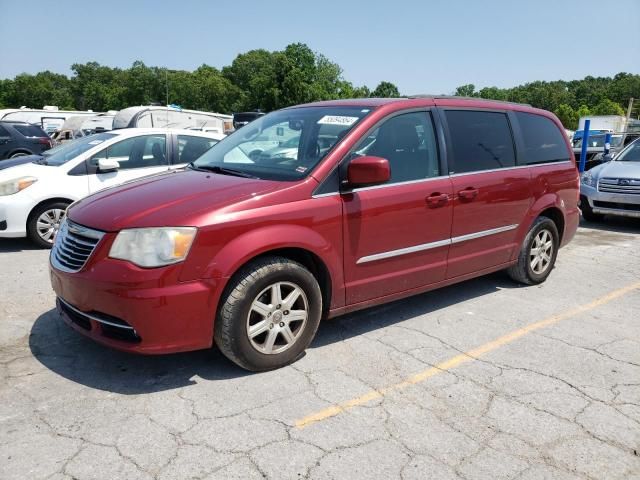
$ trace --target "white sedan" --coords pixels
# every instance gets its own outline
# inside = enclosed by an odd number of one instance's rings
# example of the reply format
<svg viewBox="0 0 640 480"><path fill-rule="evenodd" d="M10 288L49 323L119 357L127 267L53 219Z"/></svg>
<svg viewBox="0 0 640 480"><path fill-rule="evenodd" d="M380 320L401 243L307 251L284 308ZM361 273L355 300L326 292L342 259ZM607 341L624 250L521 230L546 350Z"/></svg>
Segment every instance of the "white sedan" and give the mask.
<svg viewBox="0 0 640 480"><path fill-rule="evenodd" d="M14 166L0 171L0 238L28 237L41 247L50 248L66 209L69 204L94 192L135 179L181 167L196 159L223 138L223 134L188 130L132 128L99 133L62 145L43 157L31 163Z"/></svg>

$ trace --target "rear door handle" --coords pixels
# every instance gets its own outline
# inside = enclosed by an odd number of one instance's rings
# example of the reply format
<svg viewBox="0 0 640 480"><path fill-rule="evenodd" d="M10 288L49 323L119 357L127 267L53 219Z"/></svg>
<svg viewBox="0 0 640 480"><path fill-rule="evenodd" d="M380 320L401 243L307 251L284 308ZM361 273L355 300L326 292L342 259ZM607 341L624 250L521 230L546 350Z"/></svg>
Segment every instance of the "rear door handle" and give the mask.
<svg viewBox="0 0 640 480"><path fill-rule="evenodd" d="M459 196L461 200L470 201L474 200L478 195L480 191L476 188L472 187L468 187L458 192L458 196Z"/></svg>
<svg viewBox="0 0 640 480"><path fill-rule="evenodd" d="M441 207L447 204L449 199L448 195L442 193L436 192L429 195L426 199L427 204L431 208L436 208Z"/></svg>

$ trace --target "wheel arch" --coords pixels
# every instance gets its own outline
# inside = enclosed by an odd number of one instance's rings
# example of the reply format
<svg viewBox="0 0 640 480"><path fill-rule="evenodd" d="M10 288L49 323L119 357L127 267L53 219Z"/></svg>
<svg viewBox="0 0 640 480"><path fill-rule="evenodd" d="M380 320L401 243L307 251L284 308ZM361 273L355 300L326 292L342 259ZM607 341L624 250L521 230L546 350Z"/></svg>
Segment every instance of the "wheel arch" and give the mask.
<svg viewBox="0 0 640 480"><path fill-rule="evenodd" d="M245 232L224 245L208 262L204 270L197 267L201 260L199 255L194 256L193 263L188 259L182 276L185 280L189 278L212 278L219 282L219 295L223 296L231 278L240 270L255 259L271 255L288 258L305 266L316 278L321 289L324 311L343 305L344 299L344 286L342 270L342 253L334 245L318 232L304 226L290 225L273 225Z"/></svg>
<svg viewBox="0 0 640 480"><path fill-rule="evenodd" d="M68 198L62 197L53 197L41 201L33 206L26 218L26 226L33 216L35 211L40 207L50 203L63 202L69 204L73 203L75 201Z"/></svg>

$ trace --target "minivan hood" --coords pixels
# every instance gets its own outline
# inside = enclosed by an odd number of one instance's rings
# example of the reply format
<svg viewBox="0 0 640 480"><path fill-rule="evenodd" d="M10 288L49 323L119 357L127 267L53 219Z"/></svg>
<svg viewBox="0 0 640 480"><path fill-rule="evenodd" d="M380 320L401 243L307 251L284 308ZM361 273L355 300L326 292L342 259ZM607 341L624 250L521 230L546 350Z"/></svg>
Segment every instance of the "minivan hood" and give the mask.
<svg viewBox="0 0 640 480"><path fill-rule="evenodd" d="M599 178L607 177L610 178L627 178L640 179L640 162L626 161L612 161L594 168L598 168L597 174Z"/></svg>
<svg viewBox="0 0 640 480"><path fill-rule="evenodd" d="M68 211L69 219L82 225L104 231L118 231L125 228L138 228L156 226L200 226L205 215L221 211L228 207L238 207L242 201L252 201L261 195L291 183L245 178L191 170L179 170L142 179L104 190L75 203Z"/></svg>

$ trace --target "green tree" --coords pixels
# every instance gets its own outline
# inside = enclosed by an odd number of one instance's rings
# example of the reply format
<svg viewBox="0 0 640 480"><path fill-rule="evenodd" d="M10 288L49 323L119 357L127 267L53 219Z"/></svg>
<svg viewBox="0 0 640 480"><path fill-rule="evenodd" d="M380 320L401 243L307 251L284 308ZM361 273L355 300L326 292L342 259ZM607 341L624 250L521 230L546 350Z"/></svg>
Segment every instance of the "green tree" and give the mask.
<svg viewBox="0 0 640 480"><path fill-rule="evenodd" d="M477 96L477 93L475 91L475 85L471 84L468 84L457 87L457 88L454 95L458 96L471 97Z"/></svg>
<svg viewBox="0 0 640 480"><path fill-rule="evenodd" d="M570 105L564 104L560 104L554 112L563 124L565 128L573 130L577 129L578 123L578 115L574 109Z"/></svg>
<svg viewBox="0 0 640 480"><path fill-rule="evenodd" d="M380 98L395 98L400 97L400 93L396 85L390 82L386 81L381 81L377 86L371 93L371 97Z"/></svg>
<svg viewBox="0 0 640 480"><path fill-rule="evenodd" d="M593 115L590 109L585 105L581 105L579 109L577 110L576 114L578 118L587 117Z"/></svg>
<svg viewBox="0 0 640 480"><path fill-rule="evenodd" d="M618 104L607 98L603 98L593 109L593 115L625 115L625 112L622 107Z"/></svg>

